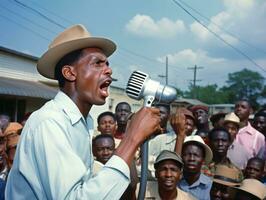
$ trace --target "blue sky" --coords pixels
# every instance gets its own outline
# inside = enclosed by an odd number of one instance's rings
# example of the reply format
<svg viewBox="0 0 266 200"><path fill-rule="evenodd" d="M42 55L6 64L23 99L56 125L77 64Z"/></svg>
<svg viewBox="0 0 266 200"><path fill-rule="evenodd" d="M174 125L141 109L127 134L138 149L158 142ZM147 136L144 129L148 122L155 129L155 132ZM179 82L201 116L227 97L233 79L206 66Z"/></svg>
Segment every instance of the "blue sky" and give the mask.
<svg viewBox="0 0 266 200"><path fill-rule="evenodd" d="M204 67L197 72L197 79L202 80L196 84L202 85L213 84L224 85L228 74L246 68L257 71L265 77L266 73L266 1L260 0L196 0L136 0L132 1L124 0L111 0L107 1L97 0L78 0L74 1L52 0L0 0L0 45L12 49L36 56L41 56L47 48L50 42L63 28L48 21L31 10L22 6L20 2L38 11L62 26L67 27L77 23L84 24L92 35L108 37L117 43L118 49L110 59L114 77L118 79L113 85L125 88L129 75L135 70L140 70L149 74L153 78L165 84L165 79L158 77L165 74L165 57L168 56L169 66L168 76L169 84L185 90L193 78L193 71L187 69L196 65ZM185 6L182 1L191 7L186 7L191 14L201 21L210 29L227 42L250 58L252 62L215 37L177 5L176 1ZM207 21L202 16L208 17L212 21Z"/></svg>

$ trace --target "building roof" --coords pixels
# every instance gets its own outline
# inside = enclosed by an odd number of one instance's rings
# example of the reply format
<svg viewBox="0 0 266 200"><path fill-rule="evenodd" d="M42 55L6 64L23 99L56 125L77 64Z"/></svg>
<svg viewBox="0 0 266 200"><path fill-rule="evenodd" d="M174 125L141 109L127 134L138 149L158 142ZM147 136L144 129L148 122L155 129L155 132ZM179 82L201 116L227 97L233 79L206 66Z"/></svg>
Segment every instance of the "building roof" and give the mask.
<svg viewBox="0 0 266 200"><path fill-rule="evenodd" d="M208 104L202 102L196 99L181 98L180 98L176 100L175 99L175 103L185 103L193 105L203 105L208 106Z"/></svg>
<svg viewBox="0 0 266 200"><path fill-rule="evenodd" d="M0 77L0 95L11 95L27 97L33 97L47 99L53 99L56 94L58 90L54 88L37 81L27 81L18 79L14 79L5 77Z"/></svg>
<svg viewBox="0 0 266 200"><path fill-rule="evenodd" d="M30 60L38 61L39 58L35 56L34 56L24 53L11 49L1 46L0 47L0 51L3 51L8 53L17 55L22 57L32 59Z"/></svg>

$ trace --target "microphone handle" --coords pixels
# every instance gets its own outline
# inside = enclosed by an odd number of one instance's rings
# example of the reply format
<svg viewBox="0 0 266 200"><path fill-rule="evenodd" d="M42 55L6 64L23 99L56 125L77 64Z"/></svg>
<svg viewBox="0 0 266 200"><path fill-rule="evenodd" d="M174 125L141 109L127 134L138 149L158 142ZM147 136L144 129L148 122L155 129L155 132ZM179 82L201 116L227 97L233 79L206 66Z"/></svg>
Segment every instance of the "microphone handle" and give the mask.
<svg viewBox="0 0 266 200"><path fill-rule="evenodd" d="M138 196L138 200L143 200L145 199L146 187L147 182L148 168L148 144L149 140L147 138L141 146L141 172L140 187ZM152 96L148 96L144 98L144 107L151 107L153 100L154 102L154 97Z"/></svg>

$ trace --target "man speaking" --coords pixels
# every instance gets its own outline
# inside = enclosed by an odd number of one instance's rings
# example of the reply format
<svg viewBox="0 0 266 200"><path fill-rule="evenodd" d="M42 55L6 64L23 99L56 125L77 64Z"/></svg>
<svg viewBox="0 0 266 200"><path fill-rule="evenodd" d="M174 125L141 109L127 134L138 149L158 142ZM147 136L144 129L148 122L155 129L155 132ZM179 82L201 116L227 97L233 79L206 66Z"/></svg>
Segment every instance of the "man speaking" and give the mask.
<svg viewBox="0 0 266 200"><path fill-rule="evenodd" d="M90 127L86 119L93 105L103 105L108 95L108 88L112 81L112 72L107 59L116 49L116 45L110 40L103 38L92 37L83 25L75 25L62 32L53 40L48 49L39 60L37 66L38 71L45 77L58 80L60 90L54 99L50 101L30 116L23 130L11 171L8 178L5 196L7 200L20 199L30 200L39 199L91 199L95 200L108 199L112 200L119 199L130 182L129 173L129 166L139 145L149 136L159 128L160 118L158 109L152 108L143 108L134 115L123 139L114 154L97 175L92 178L93 157L91 144L92 136L89 132Z"/></svg>

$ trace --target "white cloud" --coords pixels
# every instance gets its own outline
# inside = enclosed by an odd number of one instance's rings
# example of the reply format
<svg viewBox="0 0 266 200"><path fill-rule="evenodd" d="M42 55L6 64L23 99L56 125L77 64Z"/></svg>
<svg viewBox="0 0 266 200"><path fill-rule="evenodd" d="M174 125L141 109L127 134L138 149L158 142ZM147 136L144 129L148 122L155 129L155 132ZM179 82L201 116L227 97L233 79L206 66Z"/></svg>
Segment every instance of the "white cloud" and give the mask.
<svg viewBox="0 0 266 200"><path fill-rule="evenodd" d="M190 25L190 29L194 35L200 39L200 40L205 41L210 37L211 33L205 28L200 24L198 22L194 22Z"/></svg>
<svg viewBox="0 0 266 200"><path fill-rule="evenodd" d="M157 21L154 20L154 19L147 15L142 15L138 14L132 18L126 25L126 30L133 34L143 37L163 38L167 38L166 39L175 37L178 33L180 33L184 32L186 28L185 29L184 21L180 20L173 21L169 19L164 17Z"/></svg>
<svg viewBox="0 0 266 200"><path fill-rule="evenodd" d="M240 43L239 39L248 41L248 42L252 43L251 37L253 40L264 39L266 32L265 26L261 26L262 23L265 24L266 1L244 0L223 0L225 10L210 18L212 23L207 24L206 26L232 45L239 45ZM209 45L210 44L218 44L213 34L209 32L196 21L189 25L191 31L196 37L199 41ZM237 36L237 38L229 34L231 33Z"/></svg>
<svg viewBox="0 0 266 200"><path fill-rule="evenodd" d="M218 35L224 40L232 45L234 45L238 43L238 39L228 34L223 30L219 27L226 27L224 26L225 24L229 25L229 23L232 27L233 20L232 22L232 17L229 13L222 11L224 12L221 12L215 16L211 18L211 23L207 26L208 28L209 29ZM209 31L204 27L202 25L195 21L190 25L190 29L193 34L199 39L203 42L208 42L208 43L212 42L215 38L214 34Z"/></svg>
<svg viewBox="0 0 266 200"><path fill-rule="evenodd" d="M250 12L250 11L254 6L257 0L223 0L225 6L228 11L229 12L235 15L236 16L240 16L238 17L244 16Z"/></svg>
<svg viewBox="0 0 266 200"><path fill-rule="evenodd" d="M194 51L191 49L185 49L183 50L173 54L168 54L168 60L169 64L174 65L183 63L182 64L184 65L185 63L188 67L189 66L197 64L210 64L210 65L219 63L224 61L224 59L222 58L217 58L209 57L207 52L203 50L200 50ZM157 60L163 63L164 61L165 63L165 56L157 58Z"/></svg>

